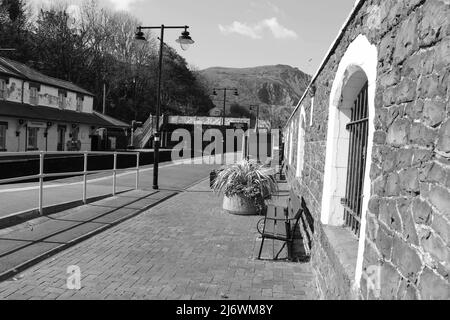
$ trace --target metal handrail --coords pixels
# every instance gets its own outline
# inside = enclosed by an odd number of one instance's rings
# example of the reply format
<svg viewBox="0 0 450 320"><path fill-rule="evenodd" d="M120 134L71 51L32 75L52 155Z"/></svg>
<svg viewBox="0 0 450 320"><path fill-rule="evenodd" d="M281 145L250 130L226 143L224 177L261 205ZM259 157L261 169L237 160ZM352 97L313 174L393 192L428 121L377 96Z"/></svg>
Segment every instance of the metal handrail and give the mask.
<svg viewBox="0 0 450 320"><path fill-rule="evenodd" d="M44 195L43 191L44 187L44 179L49 177L53 178L57 177L76 176L83 176L83 189L82 200L85 205L87 202L87 174L106 173L112 172L113 185L112 188L112 195L116 196L116 187L117 173L132 171L136 171L135 189L139 189L140 154L140 152L117 152L87 151L83 152L73 151L66 152L44 151L33 151L31 152L5 152L0 154L0 157L30 155L34 155L39 156L39 174L4 179L0 179L0 184L29 180L34 179L39 179L39 213L43 215L43 199ZM83 171L52 173L44 173L44 169L45 155L54 155L56 154L66 154L83 156L84 160ZM106 155L113 156L113 169L97 170L88 171L88 155ZM117 163L118 155L127 155L136 157L136 167L117 169Z"/></svg>
<svg viewBox="0 0 450 320"><path fill-rule="evenodd" d="M76 151L29 151L27 152L2 152L0 153L0 157L9 156L33 155L41 155L39 154L43 153L46 155L59 155L63 154L74 155L82 155L85 153L87 153L91 155L113 155L114 153L120 155L132 155L138 153L136 152L119 152L113 151L115 152L97 151L88 151L84 152Z"/></svg>

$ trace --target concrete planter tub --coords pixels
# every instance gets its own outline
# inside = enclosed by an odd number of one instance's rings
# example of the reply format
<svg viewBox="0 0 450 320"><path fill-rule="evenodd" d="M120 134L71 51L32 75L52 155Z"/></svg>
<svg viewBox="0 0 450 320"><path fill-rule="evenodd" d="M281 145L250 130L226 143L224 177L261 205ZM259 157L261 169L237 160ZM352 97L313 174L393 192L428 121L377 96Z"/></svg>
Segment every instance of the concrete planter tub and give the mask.
<svg viewBox="0 0 450 320"><path fill-rule="evenodd" d="M238 215L258 215L258 210L253 201L249 199L236 195L230 197L224 196L223 203L223 209L227 212L231 214Z"/></svg>

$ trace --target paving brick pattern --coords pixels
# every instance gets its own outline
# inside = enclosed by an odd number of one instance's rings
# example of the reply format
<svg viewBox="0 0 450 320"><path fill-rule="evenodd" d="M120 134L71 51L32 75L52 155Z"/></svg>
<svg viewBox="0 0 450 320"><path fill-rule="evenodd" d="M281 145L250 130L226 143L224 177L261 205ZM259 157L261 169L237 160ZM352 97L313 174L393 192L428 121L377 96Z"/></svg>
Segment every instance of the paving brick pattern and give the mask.
<svg viewBox="0 0 450 320"><path fill-rule="evenodd" d="M210 192L207 180L200 184L134 218L129 220L38 264L11 280L0 283L0 299L244 299L261 299L265 300L280 299L313 299L317 297L314 278L309 264L301 263L262 261L255 259L260 244L255 226L260 217L231 216L221 210L221 198ZM81 267L81 290L68 290L66 284L68 275L66 271L71 264ZM268 245L265 250L272 250Z"/></svg>

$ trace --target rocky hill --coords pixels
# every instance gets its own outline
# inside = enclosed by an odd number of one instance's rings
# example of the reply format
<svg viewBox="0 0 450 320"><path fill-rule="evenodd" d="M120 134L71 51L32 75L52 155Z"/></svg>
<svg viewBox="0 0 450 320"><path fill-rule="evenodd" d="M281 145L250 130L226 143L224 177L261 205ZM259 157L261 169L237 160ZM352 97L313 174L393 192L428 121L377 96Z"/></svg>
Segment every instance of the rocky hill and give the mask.
<svg viewBox="0 0 450 320"><path fill-rule="evenodd" d="M296 68L285 65L276 65L272 66L265 66L250 68L228 68L218 67L208 68L199 72L206 80L210 87L238 87L240 96L237 100L239 104L254 104L259 103L267 105L280 106L295 106L303 94L310 80L310 76Z"/></svg>
<svg viewBox="0 0 450 320"><path fill-rule="evenodd" d="M298 69L287 65L275 65L271 66L264 66L249 68L233 68L215 67L206 69L198 72L211 92L213 87L236 87L239 91L239 97L234 97L231 91L227 99L227 112L229 112L231 104L236 103L244 107L251 105L258 104L262 106L260 113L262 117L268 120L274 118L275 110L282 110L281 113L289 115L293 108L298 102L306 89L311 77ZM221 109L223 105L222 91L219 91L217 97L213 97L214 103Z"/></svg>

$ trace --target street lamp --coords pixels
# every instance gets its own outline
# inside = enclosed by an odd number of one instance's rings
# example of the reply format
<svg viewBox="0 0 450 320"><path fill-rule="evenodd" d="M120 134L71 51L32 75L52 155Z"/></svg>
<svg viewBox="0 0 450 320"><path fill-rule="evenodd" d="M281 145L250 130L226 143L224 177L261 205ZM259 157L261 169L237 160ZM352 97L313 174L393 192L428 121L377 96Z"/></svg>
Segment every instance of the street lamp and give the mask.
<svg viewBox="0 0 450 320"><path fill-rule="evenodd" d="M255 110L255 107L257 111L256 120L255 129L257 141L257 160L258 164L260 162L260 158L259 151L260 150L259 145L259 114L260 106L258 105L250 105L250 110Z"/></svg>
<svg viewBox="0 0 450 320"><path fill-rule="evenodd" d="M161 89L162 67L163 57L164 37L164 33L165 29L184 29L180 37L176 40L180 45L183 50L187 50L189 46L194 43L187 30L190 26L168 26L163 25L159 26L153 26L143 27L141 26L137 27L137 32L134 39L140 42L146 41L145 35L142 30L149 29L161 29L160 42L159 58L158 77L157 99L156 120L156 131L154 139L154 159L153 182L153 189L159 189L158 184L158 175L159 155L160 133L159 123L161 110Z"/></svg>
<svg viewBox="0 0 450 320"><path fill-rule="evenodd" d="M223 147L222 154L222 164L224 164L225 144L225 136L226 132L225 128L226 106L226 97L227 91L234 91L233 95L235 96L239 96L238 89L236 88L213 88L213 95L216 96L218 95L217 91L223 91L224 93L223 105L222 124L222 131L223 129L222 136Z"/></svg>

